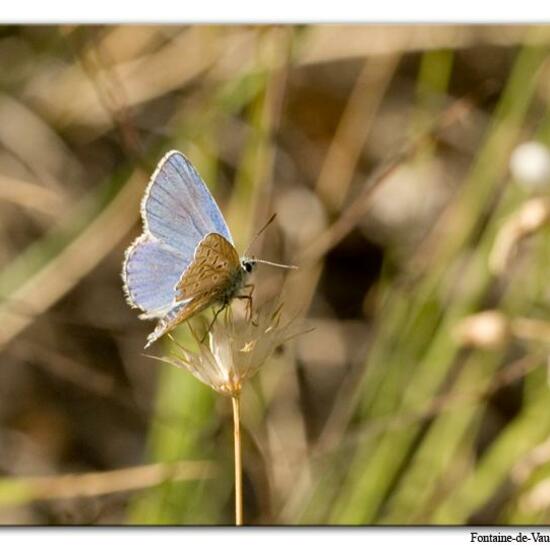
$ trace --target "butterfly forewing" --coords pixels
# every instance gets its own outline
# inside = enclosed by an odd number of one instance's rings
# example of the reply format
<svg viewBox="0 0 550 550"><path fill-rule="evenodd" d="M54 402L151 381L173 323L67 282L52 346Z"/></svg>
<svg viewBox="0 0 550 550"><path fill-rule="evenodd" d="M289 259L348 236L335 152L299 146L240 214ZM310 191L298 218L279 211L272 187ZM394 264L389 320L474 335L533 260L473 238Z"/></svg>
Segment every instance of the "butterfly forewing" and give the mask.
<svg viewBox="0 0 550 550"><path fill-rule="evenodd" d="M160 162L152 178L142 203L142 215L146 229L154 236L181 253L191 256L197 245L207 233L219 233L232 243L231 234L217 205L202 179L184 155L176 151L170 151Z"/></svg>
<svg viewBox="0 0 550 550"><path fill-rule="evenodd" d="M205 293L212 296L213 302L219 296L224 294L233 283L241 269L239 256L234 246L221 235L214 233L210 233L201 241L197 247L193 261L185 272L176 286L177 294L176 298L178 301L193 298L198 295Z"/></svg>

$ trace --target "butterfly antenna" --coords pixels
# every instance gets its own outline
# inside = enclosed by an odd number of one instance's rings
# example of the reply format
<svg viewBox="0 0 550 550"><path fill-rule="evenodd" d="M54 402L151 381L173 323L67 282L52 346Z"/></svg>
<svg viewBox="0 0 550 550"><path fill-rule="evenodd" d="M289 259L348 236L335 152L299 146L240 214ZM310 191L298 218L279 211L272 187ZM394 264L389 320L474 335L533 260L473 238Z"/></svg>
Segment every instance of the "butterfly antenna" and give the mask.
<svg viewBox="0 0 550 550"><path fill-rule="evenodd" d="M277 215L278 214L274 213L259 231L255 236L245 251L244 256L246 256L248 252L253 245L257 240L259 237L268 227L275 219Z"/></svg>
<svg viewBox="0 0 550 550"><path fill-rule="evenodd" d="M294 270L298 269L298 266L293 265L281 264L265 260L259 259L254 258L253 261L257 263L260 263L276 267L278 267L286 269L290 269Z"/></svg>

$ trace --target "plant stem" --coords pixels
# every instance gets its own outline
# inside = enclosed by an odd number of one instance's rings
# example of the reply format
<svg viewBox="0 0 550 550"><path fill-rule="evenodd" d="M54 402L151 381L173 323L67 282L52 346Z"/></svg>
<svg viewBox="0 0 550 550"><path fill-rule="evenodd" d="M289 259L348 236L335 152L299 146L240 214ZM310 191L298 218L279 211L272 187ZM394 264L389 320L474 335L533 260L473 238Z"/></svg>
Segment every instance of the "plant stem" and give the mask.
<svg viewBox="0 0 550 550"><path fill-rule="evenodd" d="M237 395L232 397L234 428L234 444L235 466L235 522L237 526L242 525L243 521L242 490L242 463L241 450L240 427L240 396Z"/></svg>

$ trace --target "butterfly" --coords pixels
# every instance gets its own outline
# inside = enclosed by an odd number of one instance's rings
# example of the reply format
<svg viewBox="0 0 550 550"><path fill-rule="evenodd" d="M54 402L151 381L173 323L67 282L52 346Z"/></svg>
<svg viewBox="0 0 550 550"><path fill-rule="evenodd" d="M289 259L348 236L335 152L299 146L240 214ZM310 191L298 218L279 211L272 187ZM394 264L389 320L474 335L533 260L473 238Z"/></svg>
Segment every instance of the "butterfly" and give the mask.
<svg viewBox="0 0 550 550"><path fill-rule="evenodd" d="M153 332L148 335L146 348L159 338L196 314L215 304L220 306L214 317L236 297L252 300L251 295L238 295L245 287L254 287L245 283L258 262L285 268L296 268L244 256L240 258L227 225L212 195L191 162L180 152L172 150L162 158L153 174L144 194L141 205L143 232L126 250L122 273L124 291L129 304L144 311L139 318L159 320Z"/></svg>

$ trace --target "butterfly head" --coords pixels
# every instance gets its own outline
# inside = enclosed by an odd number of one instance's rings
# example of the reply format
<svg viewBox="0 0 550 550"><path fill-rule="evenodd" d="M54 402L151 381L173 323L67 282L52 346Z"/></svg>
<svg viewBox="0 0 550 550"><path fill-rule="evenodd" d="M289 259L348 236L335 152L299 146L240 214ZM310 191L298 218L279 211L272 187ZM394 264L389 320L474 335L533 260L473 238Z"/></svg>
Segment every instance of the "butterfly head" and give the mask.
<svg viewBox="0 0 550 550"><path fill-rule="evenodd" d="M241 267L245 273L250 274L255 268L257 263L268 265L285 269L298 269L297 266L291 265L281 264L261 259L246 257L246 256L241 258Z"/></svg>

